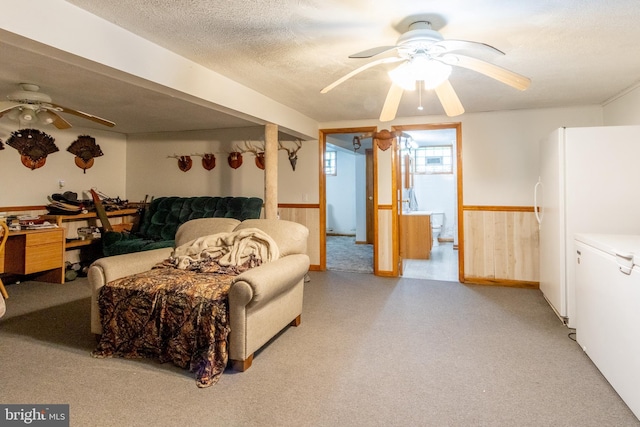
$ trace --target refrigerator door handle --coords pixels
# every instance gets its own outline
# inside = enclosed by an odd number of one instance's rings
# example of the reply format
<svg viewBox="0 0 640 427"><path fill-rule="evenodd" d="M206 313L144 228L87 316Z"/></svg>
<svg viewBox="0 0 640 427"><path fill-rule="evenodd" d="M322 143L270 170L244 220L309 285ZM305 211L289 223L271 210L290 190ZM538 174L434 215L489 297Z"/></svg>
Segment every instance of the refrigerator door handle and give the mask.
<svg viewBox="0 0 640 427"><path fill-rule="evenodd" d="M540 177L537 183L535 184L534 189L534 211L536 219L540 228L544 214L542 211L538 202L538 190L542 187L542 183Z"/></svg>

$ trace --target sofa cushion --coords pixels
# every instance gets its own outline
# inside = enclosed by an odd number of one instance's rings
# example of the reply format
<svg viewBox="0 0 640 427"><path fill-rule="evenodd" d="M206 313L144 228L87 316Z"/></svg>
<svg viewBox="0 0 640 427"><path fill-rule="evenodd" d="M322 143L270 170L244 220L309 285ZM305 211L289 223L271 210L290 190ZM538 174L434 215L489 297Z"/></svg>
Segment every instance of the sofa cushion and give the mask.
<svg viewBox="0 0 640 427"><path fill-rule="evenodd" d="M240 221L250 218L260 218L263 203L262 199L253 197L214 197L210 196L190 197L171 197L158 197L152 201L143 215L139 231L135 233L123 233L109 232L103 233L103 255L108 256L174 246L174 241L178 229L182 224L192 219L217 217L222 218L232 218Z"/></svg>
<svg viewBox="0 0 640 427"><path fill-rule="evenodd" d="M275 219L248 219L238 224L234 231L249 228L256 228L262 230L272 238L278 246L280 252L280 256L283 257L292 254L307 254L307 240L309 233L308 228L300 224L291 221Z"/></svg>
<svg viewBox="0 0 640 427"><path fill-rule="evenodd" d="M233 231L236 226L241 223L239 220L232 218L198 218L186 222L179 227L175 239L175 246L178 247L197 238L204 236Z"/></svg>

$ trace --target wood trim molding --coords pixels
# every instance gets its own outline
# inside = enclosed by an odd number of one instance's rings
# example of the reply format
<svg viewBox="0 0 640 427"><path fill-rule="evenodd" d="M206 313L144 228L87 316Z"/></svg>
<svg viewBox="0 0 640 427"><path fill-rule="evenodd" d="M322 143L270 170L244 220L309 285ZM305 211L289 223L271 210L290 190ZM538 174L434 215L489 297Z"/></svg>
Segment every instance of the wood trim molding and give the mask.
<svg viewBox="0 0 640 427"><path fill-rule="evenodd" d="M466 205L462 207L462 211L491 211L514 212L534 212L534 207L530 206L484 206L470 205Z"/></svg>
<svg viewBox="0 0 640 427"><path fill-rule="evenodd" d="M386 205L379 205L378 204L377 209L384 210L392 210L393 207L390 203L389 205L385 204Z"/></svg>
<svg viewBox="0 0 640 427"><path fill-rule="evenodd" d="M317 209L321 208L319 203L311 204L299 204L295 203L291 204L283 203L279 203L277 208L288 208L309 209Z"/></svg>
<svg viewBox="0 0 640 427"><path fill-rule="evenodd" d="M18 206L0 207L0 212L21 211L47 210L46 209L46 205L38 205L34 206Z"/></svg>
<svg viewBox="0 0 640 427"><path fill-rule="evenodd" d="M539 282L529 281L523 281L504 279L478 278L480 277L465 277L463 283L468 284L482 285L491 286L512 287L516 288L539 289Z"/></svg>

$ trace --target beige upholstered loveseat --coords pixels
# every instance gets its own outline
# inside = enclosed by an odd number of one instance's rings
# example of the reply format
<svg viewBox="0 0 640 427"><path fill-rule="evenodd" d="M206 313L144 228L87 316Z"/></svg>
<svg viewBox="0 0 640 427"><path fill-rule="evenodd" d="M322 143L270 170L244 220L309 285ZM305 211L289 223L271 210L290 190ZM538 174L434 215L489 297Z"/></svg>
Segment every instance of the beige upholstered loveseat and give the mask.
<svg viewBox="0 0 640 427"><path fill-rule="evenodd" d="M228 354L233 368L242 372L250 367L255 352L289 324L296 326L300 323L302 308L304 279L309 267L309 258L306 253L308 232L306 227L290 221L270 219L252 219L241 222L230 218L204 218L189 221L180 226L176 234L176 247L199 237L249 228L258 228L270 236L277 244L280 254L278 259L248 270L234 278L229 294L229 320L230 328ZM94 262L89 268L88 277L92 292L91 305L91 331L96 334L102 333L98 299L101 288L110 281L148 270L171 255L173 248L163 248L103 258Z"/></svg>

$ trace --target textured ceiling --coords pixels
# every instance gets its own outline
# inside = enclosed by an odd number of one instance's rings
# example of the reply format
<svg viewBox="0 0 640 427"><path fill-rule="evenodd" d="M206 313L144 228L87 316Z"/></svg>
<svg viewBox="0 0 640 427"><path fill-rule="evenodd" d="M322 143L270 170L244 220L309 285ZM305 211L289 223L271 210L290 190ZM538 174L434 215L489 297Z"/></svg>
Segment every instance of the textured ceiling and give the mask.
<svg viewBox="0 0 640 427"><path fill-rule="evenodd" d="M635 48L640 36L640 8L637 0L596 1L590 0L538 1L472 0L426 1L406 0L257 0L249 1L227 0L112 0L101 2L90 0L66 0L71 3L253 89L320 122L343 120L377 119L390 84L386 66L377 66L358 75L322 96L320 89L372 59L348 59L350 54L381 45L393 45L411 21L427 16L446 39L460 39L487 43L505 52L505 56L482 56L486 60L530 77L532 86L524 93L469 70L455 69L450 79L467 112L600 104L629 88L640 80L640 58ZM146 131L196 129L240 126L247 123L237 118L217 116L199 106L119 82L56 62L0 43L1 58L17 58L0 67L0 94L14 89L17 82L28 80L41 84L58 103L91 112L116 121L126 133ZM432 92L423 96L424 111L418 111L417 93L404 92L398 117L443 114L442 108ZM183 117L179 120L171 119L177 114Z"/></svg>

